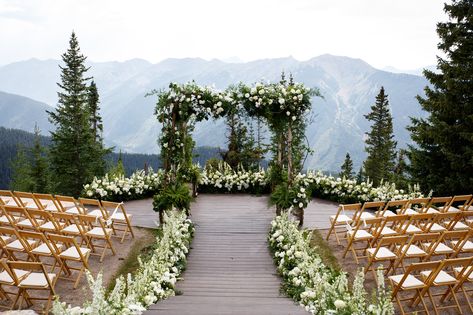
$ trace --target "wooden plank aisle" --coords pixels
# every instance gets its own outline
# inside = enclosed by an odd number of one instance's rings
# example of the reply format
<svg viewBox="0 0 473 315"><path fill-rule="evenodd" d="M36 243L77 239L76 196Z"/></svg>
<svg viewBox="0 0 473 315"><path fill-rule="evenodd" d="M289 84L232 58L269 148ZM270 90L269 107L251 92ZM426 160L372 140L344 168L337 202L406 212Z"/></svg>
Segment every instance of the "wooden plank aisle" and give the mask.
<svg viewBox="0 0 473 315"><path fill-rule="evenodd" d="M216 315L263 314L288 315L307 314L304 309L288 298L280 294L280 281L268 250L266 238L274 210L268 209L266 197L254 197L247 195L200 195L192 207L192 219L196 225L196 232L189 258L187 269L183 275L183 281L178 282L177 288L182 294L153 305L145 314L188 315Z"/></svg>

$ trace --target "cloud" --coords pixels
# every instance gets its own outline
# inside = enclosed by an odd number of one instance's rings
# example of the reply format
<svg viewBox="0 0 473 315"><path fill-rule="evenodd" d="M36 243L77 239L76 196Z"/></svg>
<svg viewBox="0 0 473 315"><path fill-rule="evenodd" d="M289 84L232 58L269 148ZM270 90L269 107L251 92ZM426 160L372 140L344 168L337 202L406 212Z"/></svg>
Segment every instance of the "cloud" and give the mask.
<svg viewBox="0 0 473 315"><path fill-rule="evenodd" d="M236 56L244 60L290 56L303 60L325 53L361 58L378 67L390 65L406 69L419 67L435 62L437 38L435 31L435 23L444 17L442 1L436 0L366 0L362 1L328 0L317 1L309 0L229 0L225 1L207 0L194 1L190 0L159 1L89 0L18 0L10 1L0 0L0 42L5 43L0 51L0 64L31 58L58 58L66 48L71 30L76 30L83 51L92 60L98 61L143 58L154 62L171 57L201 57L207 59Z"/></svg>

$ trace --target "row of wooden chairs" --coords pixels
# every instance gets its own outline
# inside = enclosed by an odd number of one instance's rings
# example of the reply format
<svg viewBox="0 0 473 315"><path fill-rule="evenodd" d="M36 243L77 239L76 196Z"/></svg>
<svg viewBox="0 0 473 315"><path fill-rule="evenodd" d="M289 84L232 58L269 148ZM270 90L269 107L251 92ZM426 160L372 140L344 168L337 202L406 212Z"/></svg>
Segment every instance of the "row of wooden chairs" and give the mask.
<svg viewBox="0 0 473 315"><path fill-rule="evenodd" d="M468 210L473 210L473 195L460 195L462 196L446 197L420 198L412 199L389 201L388 202L380 201L343 205L339 205L338 212L334 215L330 216L330 227L327 236L327 241L333 233L340 246L340 235L346 234L346 231L354 227L362 220L378 217L388 217L400 215L407 215L430 214L436 215L442 213L459 213ZM473 224L473 218L465 218L467 225ZM437 216L438 220L443 220L442 216ZM421 215L416 219L421 220ZM438 228L438 224L434 226Z"/></svg>
<svg viewBox="0 0 473 315"><path fill-rule="evenodd" d="M112 227L114 234L121 233L121 244L129 233L134 238L131 222L133 215L126 213L123 203L119 203L107 201L101 201L94 199L83 198L75 199L74 197L48 194L39 194L35 193L0 190L0 206L14 206L29 210L41 210L52 213L59 212L77 215L87 215L101 218L107 222ZM0 223L5 222L5 218L0 217Z"/></svg>
<svg viewBox="0 0 473 315"><path fill-rule="evenodd" d="M0 258L2 262L0 266L0 297L10 301L4 308L11 309L17 307L21 308L23 301L30 307L34 299L47 300L45 313L47 314L51 303L51 298L55 295L54 286L59 278L75 282L73 288L77 287L86 269L89 269L89 255L99 255L101 263L108 249L115 255L115 251L111 239L112 235L119 237L122 244L127 235L134 237L133 230L131 226L131 215L126 213L122 203L117 203L81 198L77 200L71 197L19 192L0 191ZM49 298L36 298L27 292L33 290L49 291ZM3 288L9 286L17 290L12 292ZM16 297L10 300L11 295Z"/></svg>

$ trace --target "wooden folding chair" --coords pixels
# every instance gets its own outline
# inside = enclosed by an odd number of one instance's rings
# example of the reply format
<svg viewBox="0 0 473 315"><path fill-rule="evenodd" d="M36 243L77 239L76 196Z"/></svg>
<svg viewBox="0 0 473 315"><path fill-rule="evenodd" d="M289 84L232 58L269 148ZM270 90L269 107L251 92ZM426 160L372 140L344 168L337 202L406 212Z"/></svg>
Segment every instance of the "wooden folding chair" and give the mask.
<svg viewBox="0 0 473 315"><path fill-rule="evenodd" d="M62 234L66 236L71 236L75 238L80 238L80 247L85 243L89 249L93 250L93 246L90 244L89 239L85 234L86 232L78 221L77 216L69 213L63 212L52 212L53 219L55 217L56 222L62 226L58 234Z"/></svg>
<svg viewBox="0 0 473 315"><path fill-rule="evenodd" d="M82 226L82 228L89 240L89 244L91 244L93 252L92 254L95 254L96 248L102 248L102 254L96 254L100 256L100 262L102 262L105 255L106 250L110 249L114 255L116 254L111 240L111 236L113 231L111 228L107 228L103 219L99 217L96 217L88 215L78 215L78 220ZM103 244L96 244L98 243L93 241L103 241Z"/></svg>
<svg viewBox="0 0 473 315"><path fill-rule="evenodd" d="M20 218L9 218L8 215L4 209L5 205L0 205L0 226L11 226L11 221L13 220L16 224L16 221Z"/></svg>
<svg viewBox="0 0 473 315"><path fill-rule="evenodd" d="M72 214L85 214L85 211L78 201L73 197L67 196L56 195L54 196L58 206L60 207L61 212L64 212Z"/></svg>
<svg viewBox="0 0 473 315"><path fill-rule="evenodd" d="M63 271L67 273L67 274L71 274L71 270L75 270L78 271L78 275L76 279L64 278L67 280L75 281L73 289L77 288L80 281L82 275L86 269L89 270L88 260L90 255L91 250L88 248L80 247L76 242L74 237L65 236L56 234L48 234L48 237L57 249L61 244L66 249L60 252L59 256L62 261L61 269L59 272ZM72 266L67 262L73 262L74 264L78 264L81 266Z"/></svg>
<svg viewBox="0 0 473 315"><path fill-rule="evenodd" d="M443 225L445 221L450 221L454 219L455 219L458 214L456 213L436 213L432 212L430 213L434 215L431 220L421 225L421 227L425 233L443 232L449 229L448 228Z"/></svg>
<svg viewBox="0 0 473 315"><path fill-rule="evenodd" d="M30 218L34 218L37 222L41 222L41 224L38 224L37 230L41 232L48 232L59 233L64 226L66 224L63 224L57 221L50 211L27 209L26 211L30 217Z"/></svg>
<svg viewBox="0 0 473 315"><path fill-rule="evenodd" d="M444 212L446 211L441 211L438 209L446 210L453 197L433 197L428 204L425 209L425 212L430 213L435 213Z"/></svg>
<svg viewBox="0 0 473 315"><path fill-rule="evenodd" d="M24 192L14 191L13 193L23 208L28 209L33 209L40 210L44 209L45 205L41 204L34 196L33 193L28 192Z"/></svg>
<svg viewBox="0 0 473 315"><path fill-rule="evenodd" d="M60 205L58 205L57 201L52 194L45 194L33 193L34 197L42 206L43 204L43 210L48 211L56 212L61 211L61 209Z"/></svg>
<svg viewBox="0 0 473 315"><path fill-rule="evenodd" d="M439 207L438 210L441 212L459 212L466 209L473 196L473 195L469 194L471 195L457 195L453 197L447 205L443 207Z"/></svg>
<svg viewBox="0 0 473 315"><path fill-rule="evenodd" d="M17 292L10 291L3 288L4 287L16 288L16 285L13 273L7 264L7 259L0 259L0 296L1 298L12 303L9 305L4 305L0 304L0 308L3 308L9 310L13 308L14 304L12 299L10 299L10 295L12 296L16 296ZM16 270L17 275L20 280L24 279L29 273L29 272L21 270Z"/></svg>
<svg viewBox="0 0 473 315"><path fill-rule="evenodd" d="M429 203L431 199L432 198L415 198L409 200L408 203L402 212L402 214L407 214L411 215L414 214L423 213L426 211L426 207Z"/></svg>
<svg viewBox="0 0 473 315"><path fill-rule="evenodd" d="M357 253L358 251L362 251L364 255L366 249L369 247L371 242L378 236L381 229L381 225L384 219L380 217L376 217L374 218L360 219L352 230L347 231L347 241L348 243L343 255L343 258L345 258L348 251L351 251L357 264L359 264L359 258L364 258L367 256L363 255L358 256ZM364 243L367 245L361 248L356 248L354 245L358 243Z"/></svg>
<svg viewBox="0 0 473 315"><path fill-rule="evenodd" d="M84 209L85 209L85 213L84 214L91 216L102 218L106 221L109 217L109 216L107 212L102 206L102 205L99 200L95 199L81 198L79 198L79 202Z"/></svg>
<svg viewBox="0 0 473 315"><path fill-rule="evenodd" d="M130 233L131 237L134 238L134 234L133 229L131 223L132 218L132 214L128 214L125 210L124 203L118 203L106 201L100 201L104 209L112 215L109 216L109 220L112 220L112 227L115 232L123 232L120 243L124 243L123 242L128 233Z"/></svg>
<svg viewBox="0 0 473 315"><path fill-rule="evenodd" d="M431 262L414 263L408 266L406 272L402 274L390 276L388 278L392 287L392 298L396 301L402 315L423 312L429 314L428 308L425 302L424 297L430 287L438 272L438 270L441 265L441 261L437 261ZM422 304L423 309L407 313L406 312L403 306L403 302L407 301L412 308L418 304L417 300L419 300ZM423 270L434 270L427 279L420 280L416 273ZM415 292L413 296L405 298L401 297L401 293L409 292L414 291Z"/></svg>
<svg viewBox="0 0 473 315"><path fill-rule="evenodd" d="M52 300L56 295L54 288L57 280L57 275L53 273L48 273L45 269L42 263L38 262L8 261L7 264L12 272L16 284L19 289L14 304L14 308L19 302L19 307L21 310L22 301L25 300L31 307L31 301L38 300L48 301L47 302L44 308L44 314L48 314ZM39 296L34 297L28 293L31 291L36 291L38 290L50 292L49 293L47 298ZM22 278L21 277L23 273L19 273L18 270L29 272L27 276Z"/></svg>
<svg viewBox="0 0 473 315"><path fill-rule="evenodd" d="M35 257L29 253L28 249L36 247L38 244L38 242L34 240L23 239L19 234L18 231L12 228L0 227L0 235L8 236L12 240L4 245L3 249L5 253L9 259L18 260L15 254L22 254L26 255L26 259L34 261Z"/></svg>
<svg viewBox="0 0 473 315"><path fill-rule="evenodd" d="M436 214L430 213L418 213L410 215L409 214L409 218L407 221L405 225L403 225L402 229L400 232L402 235L403 233L410 234L422 233L424 232L423 228L426 224L428 225L433 219L435 215Z"/></svg>
<svg viewBox="0 0 473 315"><path fill-rule="evenodd" d="M0 190L0 198L2 201L4 205L17 206L21 206L21 205L17 199L12 192L13 191L5 190Z"/></svg>
<svg viewBox="0 0 473 315"><path fill-rule="evenodd" d="M383 217L383 221L381 225L380 224L380 229L376 232L380 234L380 237L392 236L397 235L401 235L405 233L405 227L410 217L407 215L394 215L396 216L391 216ZM376 245L372 242L371 246L375 246Z"/></svg>
<svg viewBox="0 0 473 315"><path fill-rule="evenodd" d="M4 257L5 256L10 259L12 259L8 250L9 249L6 249L7 244L15 240L16 239L15 236L11 235L10 233L4 234L0 232L0 259ZM8 231L12 228L7 227Z"/></svg>
<svg viewBox="0 0 473 315"><path fill-rule="evenodd" d="M434 256L445 256L445 258L456 256L461 249L459 246L464 244L463 241L469 235L469 231L463 230L461 231L444 231L436 241L432 243L424 243L422 248L426 251L428 255L424 257L424 261L428 261ZM456 247L449 243L447 246L447 242L450 242L455 241Z"/></svg>
<svg viewBox="0 0 473 315"><path fill-rule="evenodd" d="M63 249L62 246L57 247L49 241L43 233L34 232L28 231L22 231L18 231L20 236L25 240L34 240L37 242L37 246L32 247L26 242L25 246L30 254L35 258L34 261L41 262L46 266L51 266L51 272L53 272L57 266L60 268L62 263L61 259L59 256L60 251ZM41 257L53 259L54 263L52 264L41 261Z"/></svg>
<svg viewBox="0 0 473 315"><path fill-rule="evenodd" d="M365 219L377 217L376 216L375 214L380 212L383 208L386 202L382 201L375 201L373 202L365 202L362 207L358 212L356 212L353 218L355 221L359 219Z"/></svg>
<svg viewBox="0 0 473 315"><path fill-rule="evenodd" d="M377 216L381 216L385 217L390 216L394 216L400 214L402 214L405 208L407 207L409 200L405 199L407 200L393 200L386 202L386 203L384 207L381 211L375 215Z"/></svg>
<svg viewBox="0 0 473 315"><path fill-rule="evenodd" d="M334 233L338 245L341 245L340 240L337 229L341 226L343 226L343 232L340 232L340 234L346 234L347 225L352 225L353 221L354 214L361 210L362 203L358 203L356 204L345 204L347 205L340 204L336 214L330 216L330 220L331 226L326 237L327 242L328 241L332 232ZM105 208L111 208L106 205L113 203L101 201ZM346 214L346 211L353 211L355 213L350 216ZM342 239L346 239L343 236ZM131 225L130 228L131 231Z"/></svg>
<svg viewBox="0 0 473 315"><path fill-rule="evenodd" d="M467 223L468 218L473 216L473 211L470 211L466 210L464 211L448 211L448 213L454 213L457 215L451 218L453 219L444 221L444 226L449 230L468 230L471 228L470 227Z"/></svg>
<svg viewBox="0 0 473 315"><path fill-rule="evenodd" d="M393 236L383 237L379 239L376 247L367 249L368 263L364 270L366 275L371 270L374 278L377 282L376 269L374 264L388 261L390 265L386 268L382 268L388 273L400 255L400 252L406 243L409 237L408 235L402 235L400 236Z"/></svg>
<svg viewBox="0 0 473 315"><path fill-rule="evenodd" d="M14 206L4 206L4 210L7 217L10 221L11 226L14 226L23 229L28 229L38 231L39 226L45 222L35 217L31 217L25 208Z"/></svg>
<svg viewBox="0 0 473 315"><path fill-rule="evenodd" d="M424 288L422 293L427 293L432 304L435 312L438 315L440 310L452 308L456 308L461 315L463 313L454 289L459 282L459 280L455 277L446 272L447 269L452 268L467 268L471 264L473 257L469 257L465 258L459 258L443 260L441 263L439 270L424 270L420 272L421 276L424 280L428 279L433 272L436 275L432 282L431 287L436 288L440 287L447 286L447 289L445 293L433 294L431 293L430 288ZM444 297L451 295L455 304L438 306L435 302L434 296L435 297L439 296ZM441 298L442 302L446 300Z"/></svg>
<svg viewBox="0 0 473 315"><path fill-rule="evenodd" d="M473 307L470 300L470 296L469 292L473 291L473 289L469 289L465 288L466 284L473 283L473 263L470 263L470 265L465 267L453 267L454 274L458 281L457 285L453 289L455 293L461 290L463 294L471 312L473 315ZM451 298L449 291L447 290L440 300L441 303L446 300L450 300Z"/></svg>
<svg viewBox="0 0 473 315"><path fill-rule="evenodd" d="M424 259L428 255L426 251L422 248L424 243L429 243L432 247L436 240L440 237L440 233L423 233L412 235L406 245L399 249L400 253L397 260L394 264L392 268L394 274L400 266L406 273L405 262L412 259L417 259L420 261ZM387 274L391 271L388 269Z"/></svg>

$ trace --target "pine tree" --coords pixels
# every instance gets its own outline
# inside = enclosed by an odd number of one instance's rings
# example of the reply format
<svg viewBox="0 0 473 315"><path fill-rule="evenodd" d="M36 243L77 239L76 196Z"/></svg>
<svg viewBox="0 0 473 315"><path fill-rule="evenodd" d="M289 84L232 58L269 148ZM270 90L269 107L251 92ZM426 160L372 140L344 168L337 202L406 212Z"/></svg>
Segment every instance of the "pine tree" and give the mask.
<svg viewBox="0 0 473 315"><path fill-rule="evenodd" d="M12 175L10 185L11 190L31 192L34 187L34 182L31 176L31 165L27 150L22 145L18 145L17 149L17 153L15 159L11 161L11 167Z"/></svg>
<svg viewBox="0 0 473 315"><path fill-rule="evenodd" d="M54 190L60 193L74 196L78 196L81 192L84 184L88 182L96 175L97 164L104 162L96 159L102 155L96 152L99 148L90 125L90 114L88 108L88 89L87 82L90 78L85 76L88 69L85 65L86 58L81 52L75 33L73 32L69 42L70 48L61 56L65 66L60 66L61 72L61 82L57 85L62 89L58 94L58 106L54 112L49 112L50 120L56 127L55 131L51 132L52 142L50 153L51 168L55 186Z"/></svg>
<svg viewBox="0 0 473 315"><path fill-rule="evenodd" d="M358 173L357 172L356 178L356 182L358 183L362 183L364 180L363 167L361 166Z"/></svg>
<svg viewBox="0 0 473 315"><path fill-rule="evenodd" d="M102 119L99 112L100 111L99 102L99 95L96 84L93 80L88 88L88 110L90 114L90 122L93 134L97 142L102 143L103 141L102 136L103 130L103 126Z"/></svg>
<svg viewBox="0 0 473 315"><path fill-rule="evenodd" d="M382 179L387 180L391 179L394 167L394 163L396 154L396 147L397 143L394 141L392 117L390 111L388 97L385 93L384 87L381 87L380 91L376 98L376 102L371 108L371 112L364 117L373 123L367 139L365 149L368 154L368 156L364 163L364 175L372 180L374 185L379 185Z"/></svg>
<svg viewBox="0 0 473 315"><path fill-rule="evenodd" d="M339 175L339 176L343 178L350 179L353 177L353 161L352 161L349 153L347 152L344 162L341 166L341 171Z"/></svg>
<svg viewBox="0 0 473 315"><path fill-rule="evenodd" d="M407 164L405 160L406 152L404 149L400 149L397 153L397 159L395 169L394 168L393 181L397 187L402 188L404 189L408 187L409 181L407 174Z"/></svg>
<svg viewBox="0 0 473 315"><path fill-rule="evenodd" d="M424 70L424 75L431 84L425 88L425 97L418 96L417 98L421 106L428 114L427 118L412 118L412 124L408 129L417 146L409 146L410 173L414 181L418 182L425 191L433 190L435 195L452 195L472 192L473 182L473 2L469 0L453 0L451 4L445 4L444 10L450 18L446 23L437 23L437 32L440 38L438 47L446 57L437 57L437 72Z"/></svg>
<svg viewBox="0 0 473 315"><path fill-rule="evenodd" d="M35 126L34 145L32 149L32 160L30 173L33 184L32 191L39 193L46 193L48 190L48 184L49 180L48 167L44 149L41 144L40 133L39 127Z"/></svg>

